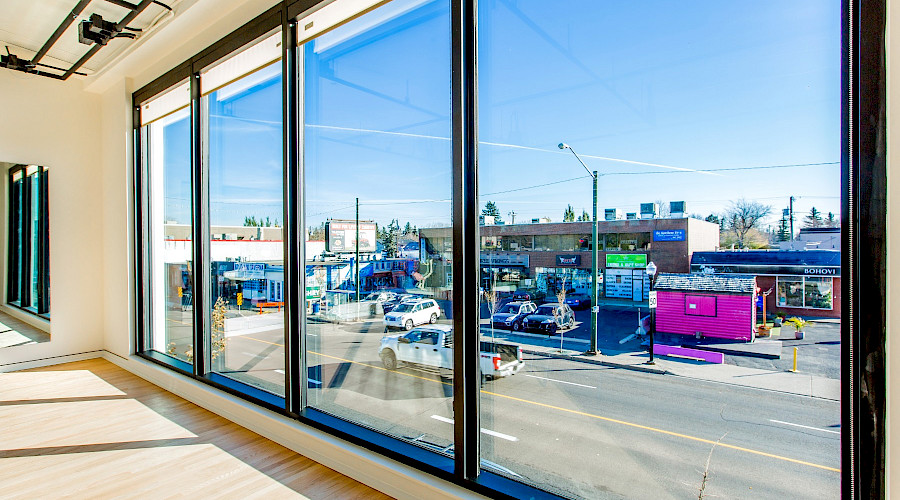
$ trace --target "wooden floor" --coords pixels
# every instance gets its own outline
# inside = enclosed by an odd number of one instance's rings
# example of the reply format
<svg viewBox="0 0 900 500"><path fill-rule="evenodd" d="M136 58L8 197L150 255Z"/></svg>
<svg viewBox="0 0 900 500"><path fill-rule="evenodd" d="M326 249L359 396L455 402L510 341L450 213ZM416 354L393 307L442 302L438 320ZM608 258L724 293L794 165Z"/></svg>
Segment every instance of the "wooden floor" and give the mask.
<svg viewBox="0 0 900 500"><path fill-rule="evenodd" d="M46 342L50 341L50 335L47 333L34 327L27 323L0 311L0 348L14 346Z"/></svg>
<svg viewBox="0 0 900 500"><path fill-rule="evenodd" d="M0 373L0 498L40 499L45 498L238 498L380 499L389 497L163 390L100 358L19 372Z"/></svg>

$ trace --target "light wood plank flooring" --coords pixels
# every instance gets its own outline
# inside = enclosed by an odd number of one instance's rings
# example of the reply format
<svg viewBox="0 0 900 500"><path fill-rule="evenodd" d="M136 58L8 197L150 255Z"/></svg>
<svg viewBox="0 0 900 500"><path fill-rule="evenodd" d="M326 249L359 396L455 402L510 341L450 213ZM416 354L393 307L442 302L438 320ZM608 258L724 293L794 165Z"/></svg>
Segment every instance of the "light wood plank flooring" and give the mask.
<svg viewBox="0 0 900 500"><path fill-rule="evenodd" d="M0 374L0 497L7 499L78 498L234 498L383 499L391 498L176 396L104 360L95 359L36 369Z"/></svg>

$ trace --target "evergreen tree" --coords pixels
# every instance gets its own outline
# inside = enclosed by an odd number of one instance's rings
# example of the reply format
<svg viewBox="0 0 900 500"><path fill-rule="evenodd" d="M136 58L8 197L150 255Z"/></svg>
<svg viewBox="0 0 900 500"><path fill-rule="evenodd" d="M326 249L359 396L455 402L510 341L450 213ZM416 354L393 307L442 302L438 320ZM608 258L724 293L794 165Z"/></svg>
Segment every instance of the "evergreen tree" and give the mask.
<svg viewBox="0 0 900 500"><path fill-rule="evenodd" d="M592 220L592 216L585 210L583 210L583 213L579 216L577 220L579 221L583 221L588 222Z"/></svg>
<svg viewBox="0 0 900 500"><path fill-rule="evenodd" d="M413 233L413 230L411 224L408 222L407 222L404 228L403 233L404 235Z"/></svg>
<svg viewBox="0 0 900 500"><path fill-rule="evenodd" d="M496 204L492 201L488 201L485 206L483 210L481 215L486 216L493 216L495 224L498 224L502 222L500 212Z"/></svg>
<svg viewBox="0 0 900 500"><path fill-rule="evenodd" d="M836 217L834 213L829 212L824 222L825 226L828 227L835 228L840 227L840 220Z"/></svg>
<svg viewBox="0 0 900 500"><path fill-rule="evenodd" d="M814 207L812 207L810 213L804 219L804 227L809 228L814 228L823 226L823 221L822 217L821 212Z"/></svg>
<svg viewBox="0 0 900 500"><path fill-rule="evenodd" d="M573 207L570 205L568 205L564 213L563 220L563 222L571 222L575 221L575 213Z"/></svg>
<svg viewBox="0 0 900 500"><path fill-rule="evenodd" d="M776 233L776 241L790 241L790 232L788 220L783 217L779 221Z"/></svg>

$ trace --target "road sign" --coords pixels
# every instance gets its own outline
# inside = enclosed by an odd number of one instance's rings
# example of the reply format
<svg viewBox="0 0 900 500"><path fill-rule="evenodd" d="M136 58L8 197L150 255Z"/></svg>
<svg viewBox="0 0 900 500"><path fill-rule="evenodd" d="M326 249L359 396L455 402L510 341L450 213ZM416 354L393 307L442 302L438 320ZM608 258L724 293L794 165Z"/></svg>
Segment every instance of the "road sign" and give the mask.
<svg viewBox="0 0 900 500"><path fill-rule="evenodd" d="M240 292L238 292L236 298L236 302L238 306L241 306L243 301L243 294Z"/></svg>
<svg viewBox="0 0 900 500"><path fill-rule="evenodd" d="M599 306L594 306L591 308L591 312L597 314L595 313L599 313Z"/></svg>
<svg viewBox="0 0 900 500"><path fill-rule="evenodd" d="M183 287L179 287L181 286L177 287L177 291L178 297L183 297Z"/></svg>
<svg viewBox="0 0 900 500"><path fill-rule="evenodd" d="M657 292L655 291L650 291L648 295L648 308L653 309L657 308Z"/></svg>

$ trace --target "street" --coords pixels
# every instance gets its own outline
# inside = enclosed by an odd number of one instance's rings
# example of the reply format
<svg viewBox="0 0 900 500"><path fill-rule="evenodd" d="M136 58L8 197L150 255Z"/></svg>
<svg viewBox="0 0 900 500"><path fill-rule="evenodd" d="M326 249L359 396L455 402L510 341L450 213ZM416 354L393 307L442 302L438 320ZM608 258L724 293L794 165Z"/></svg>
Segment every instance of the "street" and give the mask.
<svg viewBox="0 0 900 500"><path fill-rule="evenodd" d="M657 374L651 374L540 356L526 356L525 366L517 375L491 381L482 388L482 458L543 487L571 496L590 498L695 498L706 473L705 495L727 498L824 498L840 496L840 406L838 402ZM380 319L344 324L309 323L310 405L386 433L443 448L452 443L452 393L450 381L423 369L406 366L392 372L383 368L377 350L384 330ZM275 392L283 392L283 332L277 329L228 337L223 373Z"/></svg>

